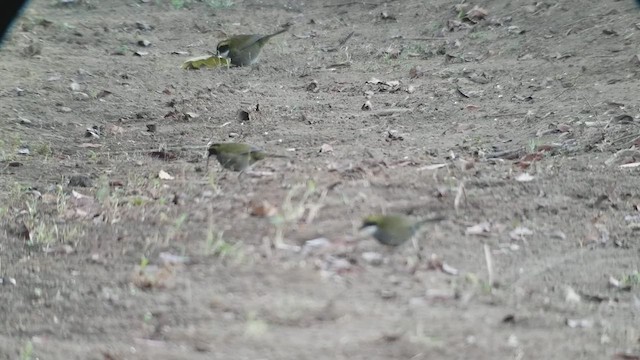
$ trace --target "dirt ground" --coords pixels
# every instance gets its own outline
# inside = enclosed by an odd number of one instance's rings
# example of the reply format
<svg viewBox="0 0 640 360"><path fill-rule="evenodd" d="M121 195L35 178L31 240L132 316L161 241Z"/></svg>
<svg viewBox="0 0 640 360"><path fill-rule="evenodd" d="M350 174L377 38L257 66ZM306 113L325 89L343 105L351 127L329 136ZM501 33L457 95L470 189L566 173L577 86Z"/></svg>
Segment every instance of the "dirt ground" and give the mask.
<svg viewBox="0 0 640 360"><path fill-rule="evenodd" d="M0 50L0 161L0 279L0 359L638 359L640 355L640 218L639 167L640 156L639 77L640 12L631 1L486 1L455 7L450 1L271 1L179 0L46 1L33 1ZM192 71L179 68L184 60L210 52L226 34L274 32L289 22L292 28L265 46L259 66ZM417 218L443 214L448 219L428 226L419 236L421 261L409 244L390 250L357 232L363 215L399 212ZM240 178L212 161L206 173L204 153L210 141L245 141L290 158L265 159ZM249 120L239 118L239 110L249 111Z"/></svg>

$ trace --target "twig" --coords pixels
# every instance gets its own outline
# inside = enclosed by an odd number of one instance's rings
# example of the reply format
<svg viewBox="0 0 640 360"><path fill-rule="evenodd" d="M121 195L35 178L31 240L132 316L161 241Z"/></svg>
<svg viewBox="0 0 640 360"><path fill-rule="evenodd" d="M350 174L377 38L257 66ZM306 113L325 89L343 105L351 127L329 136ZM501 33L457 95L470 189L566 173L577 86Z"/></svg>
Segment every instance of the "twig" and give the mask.
<svg viewBox="0 0 640 360"><path fill-rule="evenodd" d="M403 40L422 41L433 41L444 40L448 40L447 38L441 37L407 37L399 36L395 36L391 38L392 40L397 39Z"/></svg>
<svg viewBox="0 0 640 360"><path fill-rule="evenodd" d="M466 202L467 204L466 192L464 184L464 181L461 181L458 187L456 197L455 195L454 204L454 208L457 214L459 211L460 204L463 198L464 198L464 202L466 206Z"/></svg>
<svg viewBox="0 0 640 360"><path fill-rule="evenodd" d="M371 114L371 115L379 117L386 116L403 113L410 112L412 111L412 109L402 108L391 108L389 109L385 109L369 113Z"/></svg>
<svg viewBox="0 0 640 360"><path fill-rule="evenodd" d="M485 259L488 275L489 284L492 289L495 284L494 271L492 257L489 245L485 243L486 244L483 244Z"/></svg>
<svg viewBox="0 0 640 360"><path fill-rule="evenodd" d="M339 42L338 47L340 47L342 46L354 35L355 31L353 31L350 33L343 39Z"/></svg>

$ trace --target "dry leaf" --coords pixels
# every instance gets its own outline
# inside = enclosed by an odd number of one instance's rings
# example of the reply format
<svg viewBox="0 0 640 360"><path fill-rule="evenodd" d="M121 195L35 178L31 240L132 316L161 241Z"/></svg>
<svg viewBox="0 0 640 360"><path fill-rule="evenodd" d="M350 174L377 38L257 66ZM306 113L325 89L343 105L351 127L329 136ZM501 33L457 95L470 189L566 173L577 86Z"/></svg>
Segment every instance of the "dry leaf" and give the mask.
<svg viewBox="0 0 640 360"><path fill-rule="evenodd" d="M587 319L567 319L566 322L567 325L572 328L589 328L593 327L593 320Z"/></svg>
<svg viewBox="0 0 640 360"><path fill-rule="evenodd" d="M267 201L264 200L258 203L252 201L249 205L250 207L250 215L258 217L269 217L274 216L278 213L278 209Z"/></svg>
<svg viewBox="0 0 640 360"><path fill-rule="evenodd" d="M632 163L624 164L620 165L620 168L634 168L640 166L640 162L636 162Z"/></svg>
<svg viewBox="0 0 640 360"><path fill-rule="evenodd" d="M577 293L576 293L574 289L568 286L565 290L565 301L569 303L577 303L581 302L581 296Z"/></svg>
<svg viewBox="0 0 640 360"><path fill-rule="evenodd" d="M532 235L533 235L533 231L525 227L518 227L516 228L508 234L512 240L522 240L525 236Z"/></svg>
<svg viewBox="0 0 640 360"><path fill-rule="evenodd" d="M83 143L78 145L80 146L78 147L85 148L99 148L103 146L101 144L89 143Z"/></svg>
<svg viewBox="0 0 640 360"><path fill-rule="evenodd" d="M333 152L333 147L331 145L327 144L323 144L320 149L319 152L322 153Z"/></svg>
<svg viewBox="0 0 640 360"><path fill-rule="evenodd" d="M186 256L183 256L172 254L168 252L161 252L159 255L159 262L164 265L179 265L186 264L190 263L190 258Z"/></svg>
<svg viewBox="0 0 640 360"><path fill-rule="evenodd" d="M222 58L217 56L212 56L206 55L189 59L184 62L180 68L189 70L205 68L212 68L224 66L229 66L230 60L226 58Z"/></svg>
<svg viewBox="0 0 640 360"><path fill-rule="evenodd" d="M472 9L468 11L465 17L467 19L475 23L483 19L488 15L488 11L484 9L477 6L477 5L472 8Z"/></svg>
<svg viewBox="0 0 640 360"><path fill-rule="evenodd" d="M419 171L430 170L434 170L445 167L448 165L445 163L440 163L438 164L433 164L424 166L417 169Z"/></svg>
<svg viewBox="0 0 640 360"><path fill-rule="evenodd" d="M121 127L116 125L111 124L109 125L108 125L106 129L107 131L108 132L113 135L123 134L124 132L124 128Z"/></svg>
<svg viewBox="0 0 640 360"><path fill-rule="evenodd" d="M491 226L489 222L484 222L472 226L467 228L465 231L466 236L467 235L474 235L487 236L491 229Z"/></svg>
<svg viewBox="0 0 640 360"><path fill-rule="evenodd" d="M519 182L528 182L534 180L534 177L528 173L523 173L516 176L515 180Z"/></svg>
<svg viewBox="0 0 640 360"><path fill-rule="evenodd" d="M163 170L160 170L158 176L160 179L165 180L172 180L175 178L172 176L168 173Z"/></svg>

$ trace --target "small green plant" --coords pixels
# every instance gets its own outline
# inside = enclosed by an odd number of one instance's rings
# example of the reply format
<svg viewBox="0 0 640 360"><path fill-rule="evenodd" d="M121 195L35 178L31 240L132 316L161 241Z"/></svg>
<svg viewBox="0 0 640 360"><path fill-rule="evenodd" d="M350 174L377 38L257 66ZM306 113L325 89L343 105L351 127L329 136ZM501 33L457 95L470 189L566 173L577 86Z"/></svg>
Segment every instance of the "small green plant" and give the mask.
<svg viewBox="0 0 640 360"><path fill-rule="evenodd" d="M128 46L123 44L124 45L119 46L113 53L113 54L118 55L124 55L130 52Z"/></svg>
<svg viewBox="0 0 640 360"><path fill-rule="evenodd" d="M318 192L315 180L308 180L306 184L294 186L287 194L280 208L280 211L275 215L270 217L270 223L275 227L274 245L277 247L284 245L284 234L289 225L299 222L307 214L305 222L310 223L313 219L319 210L326 195L326 191L320 194L317 202L312 202L310 198ZM305 189L299 201L294 204L293 199L303 188Z"/></svg>
<svg viewBox="0 0 640 360"><path fill-rule="evenodd" d="M99 182L100 184L97 191L95 196L97 201L101 204L105 205L104 204L108 199L110 195L110 188L108 180L106 177L102 177Z"/></svg>
<svg viewBox="0 0 640 360"><path fill-rule="evenodd" d="M61 214L65 211L67 202L67 196L64 192L64 190L62 186L58 184L57 186L56 184L56 209L59 214Z"/></svg>
<svg viewBox="0 0 640 360"><path fill-rule="evenodd" d="M152 321L154 317L152 312L148 311L143 315L143 319L144 323L148 324Z"/></svg>
<svg viewBox="0 0 640 360"><path fill-rule="evenodd" d="M33 359L33 345L31 341L27 341L23 346L21 350L20 351L20 359L23 360L29 360Z"/></svg>
<svg viewBox="0 0 640 360"><path fill-rule="evenodd" d="M171 4L174 9L179 10L185 7L185 1L183 0L170 0Z"/></svg>
<svg viewBox="0 0 640 360"><path fill-rule="evenodd" d="M256 338L264 336L267 332L269 328L268 324L263 320L258 318L256 311L252 311L247 314L246 318L245 331L245 336L254 337Z"/></svg>
<svg viewBox="0 0 640 360"><path fill-rule="evenodd" d="M234 4L233 0L205 0L205 4L214 9L225 9L230 8L234 6Z"/></svg>
<svg viewBox="0 0 640 360"><path fill-rule="evenodd" d="M183 213L176 219L174 223L172 228L168 231L167 236L167 241L171 240L172 239L178 234L179 234L182 227L188 218L188 214L184 213Z"/></svg>
<svg viewBox="0 0 640 360"><path fill-rule="evenodd" d="M59 236L59 232L57 224L50 225L43 221L38 221L32 229L30 233L31 241L32 245L39 244L49 246L55 243Z"/></svg>
<svg viewBox="0 0 640 360"><path fill-rule="evenodd" d="M632 272L634 273L628 274L626 275L622 278L621 283L624 287L629 287L636 286L640 284L640 272L636 271Z"/></svg>
<svg viewBox="0 0 640 360"><path fill-rule="evenodd" d="M204 253L208 256L216 256L222 259L227 258L232 258L238 261L242 259L242 252L240 251L241 243L232 244L224 239L224 231L217 231L213 228L209 229L205 242Z"/></svg>
<svg viewBox="0 0 640 360"><path fill-rule="evenodd" d="M96 161L98 157L98 155L95 151L91 150L90 149L87 153L87 157L92 161Z"/></svg>
<svg viewBox="0 0 640 360"><path fill-rule="evenodd" d="M140 206L144 205L145 201L142 197L137 196L131 199L130 199L129 203L133 206Z"/></svg>
<svg viewBox="0 0 640 360"><path fill-rule="evenodd" d="M149 264L149 259L144 255L142 255L140 259L140 261L139 266L141 270L144 270Z"/></svg>
<svg viewBox="0 0 640 360"><path fill-rule="evenodd" d="M42 143L38 145L37 145L35 149L34 149L36 154L47 157L51 156L53 153L51 146L47 143Z"/></svg>

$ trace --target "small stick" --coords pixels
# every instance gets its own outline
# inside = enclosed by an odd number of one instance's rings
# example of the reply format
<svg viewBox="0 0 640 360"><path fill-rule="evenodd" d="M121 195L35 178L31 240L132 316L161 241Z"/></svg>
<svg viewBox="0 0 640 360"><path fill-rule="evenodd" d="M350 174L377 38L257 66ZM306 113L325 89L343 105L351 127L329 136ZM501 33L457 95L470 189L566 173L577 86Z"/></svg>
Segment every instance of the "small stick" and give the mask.
<svg viewBox="0 0 640 360"><path fill-rule="evenodd" d="M463 198L464 198L464 202L466 206L467 201L465 188L464 181L461 181L459 186L458 187L456 196L454 200L454 208L457 214L459 212L460 204L461 203Z"/></svg>
<svg viewBox="0 0 640 360"><path fill-rule="evenodd" d="M350 32L345 38L340 41L338 45L338 48L342 46L354 35L355 31Z"/></svg>
<svg viewBox="0 0 640 360"><path fill-rule="evenodd" d="M484 245L483 243L485 258L488 274L489 283L492 289L494 287L495 283L493 264L492 257L489 245L485 243Z"/></svg>

